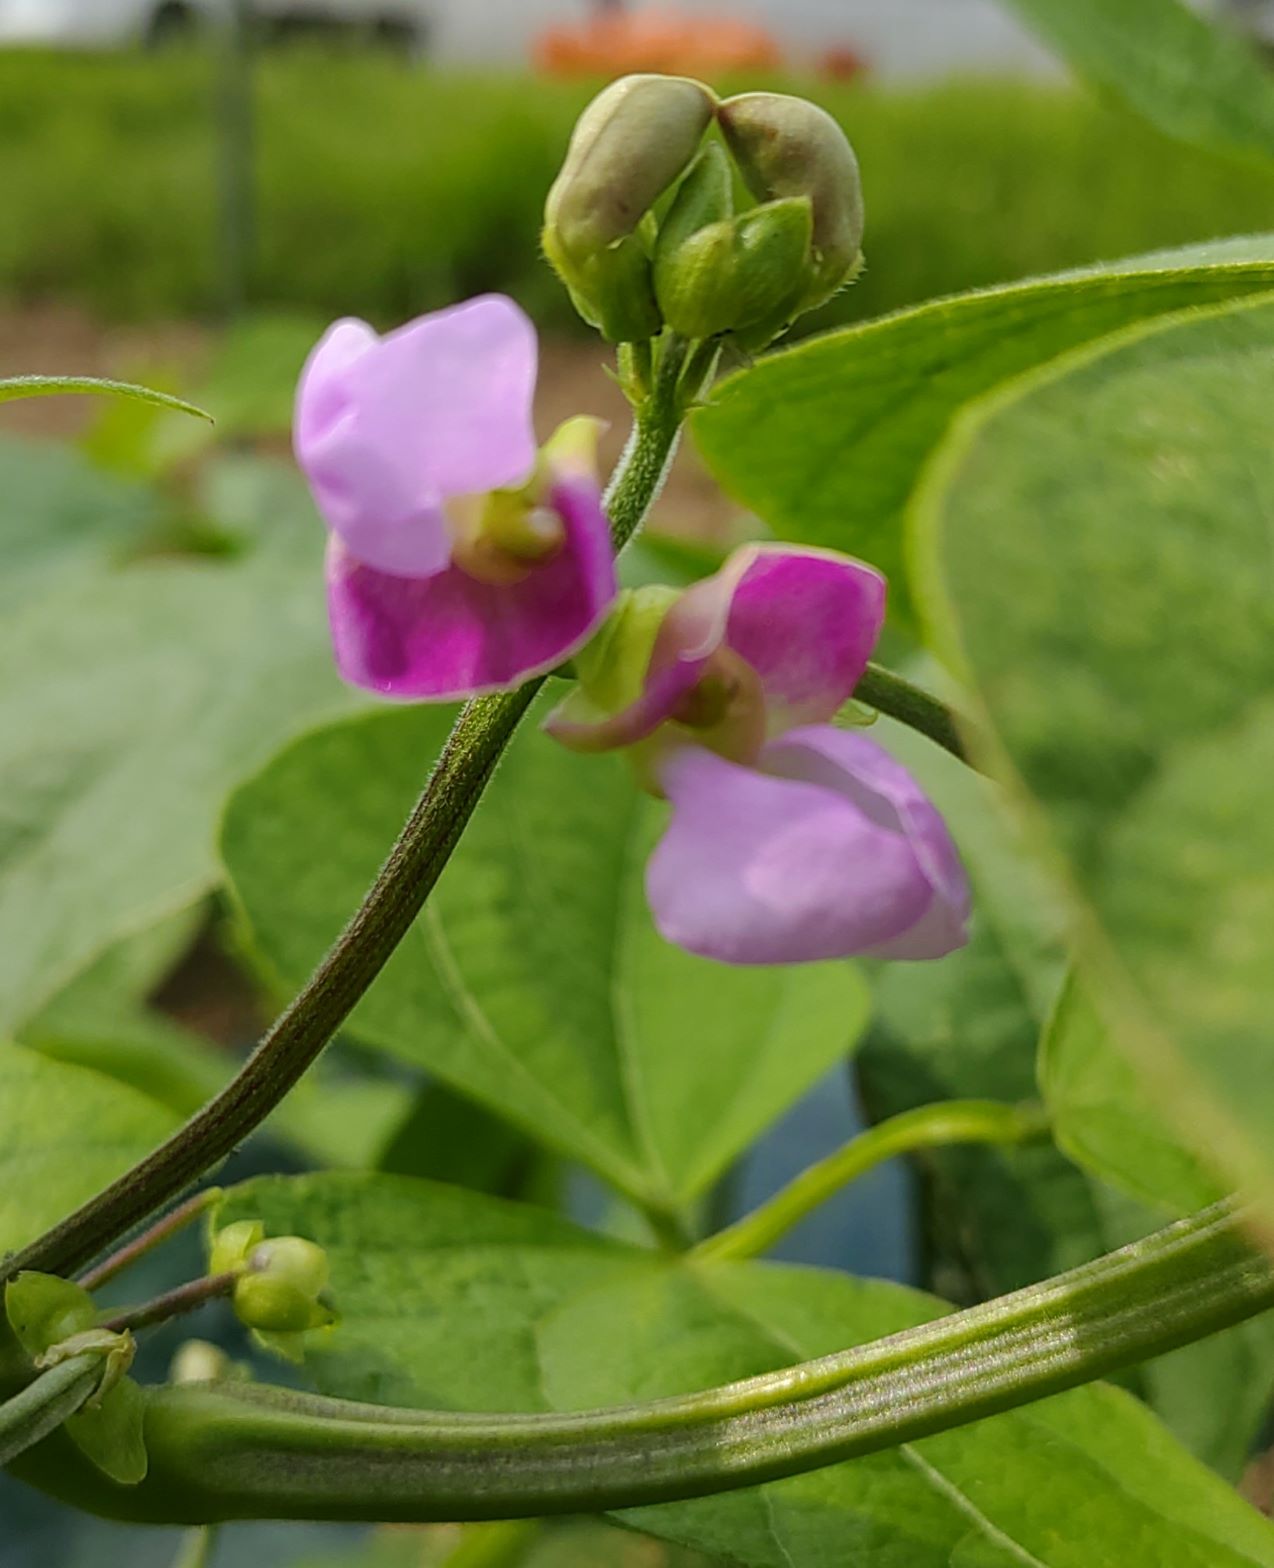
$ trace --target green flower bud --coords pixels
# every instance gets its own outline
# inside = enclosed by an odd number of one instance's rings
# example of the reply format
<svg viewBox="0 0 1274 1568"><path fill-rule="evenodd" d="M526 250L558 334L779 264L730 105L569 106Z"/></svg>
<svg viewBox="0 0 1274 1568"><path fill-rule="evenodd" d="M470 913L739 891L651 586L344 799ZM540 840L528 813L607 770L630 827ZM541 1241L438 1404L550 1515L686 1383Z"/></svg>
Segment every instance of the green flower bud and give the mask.
<svg viewBox="0 0 1274 1568"><path fill-rule="evenodd" d="M659 331L661 323L655 303L643 218L688 166L712 120L716 99L708 88L686 78L635 74L610 84L583 112L573 132L564 164L547 197L543 241L546 255L566 285L580 314L613 342L642 341Z"/></svg>
<svg viewBox="0 0 1274 1568"><path fill-rule="evenodd" d="M329 1260L324 1249L312 1242L296 1236L285 1236L264 1241L253 1250L249 1260L249 1272L285 1281L315 1297L326 1287L330 1276Z"/></svg>
<svg viewBox="0 0 1274 1568"><path fill-rule="evenodd" d="M306 1291L286 1279L264 1274L259 1275L248 1272L235 1285L233 1304L236 1315L245 1326L263 1331L292 1333L327 1325L333 1321L331 1312L322 1306Z"/></svg>
<svg viewBox="0 0 1274 1568"><path fill-rule="evenodd" d="M266 1332L294 1333L331 1324L334 1318L330 1310L318 1300L329 1279L328 1257L321 1247L300 1237L290 1236L265 1240L254 1247L234 1288L233 1305L237 1316L247 1327Z"/></svg>
<svg viewBox="0 0 1274 1568"><path fill-rule="evenodd" d="M839 124L822 109L805 100L787 95L757 92L733 97L722 104L717 115L725 139L750 190L762 203L780 198L807 197L812 207L812 264L799 310L807 310L824 303L860 266L864 216L860 178L855 155Z"/></svg>
<svg viewBox="0 0 1274 1568"><path fill-rule="evenodd" d="M704 339L765 325L767 342L792 319L808 286L813 216L808 198L796 197L769 202L736 217L732 215L732 176L724 150L714 144L706 147L682 185L661 228L655 258L655 284L658 303L667 323L687 338Z"/></svg>

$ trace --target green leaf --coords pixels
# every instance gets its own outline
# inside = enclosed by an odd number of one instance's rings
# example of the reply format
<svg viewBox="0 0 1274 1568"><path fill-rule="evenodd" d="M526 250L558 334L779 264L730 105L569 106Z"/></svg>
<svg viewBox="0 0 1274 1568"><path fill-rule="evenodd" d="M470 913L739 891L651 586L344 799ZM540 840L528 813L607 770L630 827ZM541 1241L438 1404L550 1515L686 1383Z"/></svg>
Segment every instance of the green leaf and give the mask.
<svg viewBox="0 0 1274 1568"><path fill-rule="evenodd" d="M697 444L717 479L742 504L758 514L781 537L847 551L878 565L891 580L891 612L905 622L912 614L902 543L902 514L925 462L963 406L1014 376L1140 320L1274 286L1274 235L1130 259L1118 264L957 296L806 342L725 380L691 422Z"/></svg>
<svg viewBox="0 0 1274 1568"><path fill-rule="evenodd" d="M24 1246L159 1144L178 1125L175 1117L149 1099L94 1072L49 1061L17 1046L0 1045L0 1255Z"/></svg>
<svg viewBox="0 0 1274 1568"><path fill-rule="evenodd" d="M821 1355L933 1318L941 1305L903 1287L811 1270L757 1264L693 1266L603 1240L546 1214L462 1191L386 1177L317 1176L253 1181L229 1193L224 1219L259 1215L270 1229L306 1234L328 1250L340 1323L313 1351L306 1365L325 1393L465 1409L575 1409L699 1389ZM1148 1414L1115 1390L1091 1387L954 1432L787 1481L690 1503L635 1510L623 1522L749 1568L816 1568L863 1559L921 1568L1032 1563L1047 1568L1112 1568L1152 1562L1159 1568L1227 1568L1274 1563L1274 1529L1178 1448Z"/></svg>
<svg viewBox="0 0 1274 1568"><path fill-rule="evenodd" d="M98 579L104 568L121 563L155 532L163 514L153 493L101 473L65 445L0 438L0 557L5 563L0 579L0 609L7 615L53 589L79 579Z"/></svg>
<svg viewBox="0 0 1274 1568"><path fill-rule="evenodd" d="M20 1043L53 1060L90 1068L138 1091L186 1118L222 1089L240 1063L240 1052L186 1028L147 1002L192 939L204 914L197 906L113 946L17 1031ZM361 1074L351 1062L324 1058L290 1093L265 1124L272 1133L317 1163L358 1168L374 1165L411 1110L411 1092L405 1085Z"/></svg>
<svg viewBox="0 0 1274 1568"><path fill-rule="evenodd" d="M1224 1194L1225 1184L1208 1174L1200 1160L1171 1135L1143 1087L1131 1061L1116 1050L1086 988L1072 976L1041 1041L1040 1078L1058 1142L1078 1162L1141 1201L1178 1214L1200 1208Z"/></svg>
<svg viewBox="0 0 1274 1568"><path fill-rule="evenodd" d="M197 899L216 882L215 825L226 792L290 735L349 701L333 670L324 613L318 524L279 517L281 541L236 564L153 562L62 590L8 616L0 631L0 775L5 811L0 823L0 1021L13 1027L114 941Z"/></svg>
<svg viewBox="0 0 1274 1568"><path fill-rule="evenodd" d="M1009 0L1016 10L1083 76L1123 100L1161 130L1182 141L1221 150L1274 158L1274 80L1254 49L1232 31L1205 18L1179 0L1055 0Z"/></svg>
<svg viewBox="0 0 1274 1568"><path fill-rule="evenodd" d="M335 1326L308 1337L305 1368L323 1390L346 1397L395 1404L474 1409L541 1408L542 1398L535 1338L535 1321L574 1292L617 1276L645 1275L661 1266L659 1256L593 1235L546 1211L405 1177L329 1173L291 1178L264 1177L229 1190L213 1221L217 1229L241 1220L261 1219L269 1235L298 1234L323 1246L331 1268L328 1296L339 1317Z"/></svg>
<svg viewBox="0 0 1274 1568"><path fill-rule="evenodd" d="M0 379L0 402L53 395L90 394L122 397L194 416L211 424L213 416L192 404L168 394L130 383L92 377L30 375Z"/></svg>
<svg viewBox="0 0 1274 1568"><path fill-rule="evenodd" d="M698 1193L832 1062L852 1048L865 1017L865 990L853 969L841 963L791 970L733 969L688 956L657 938L645 905L641 870L667 811L638 792L622 759L581 759L556 746L530 725L518 735L424 912L350 1021L357 1036L435 1074L560 1150L585 1161L638 1200L662 1209L678 1208ZM419 709L381 712L328 727L298 741L237 793L226 811L222 847L228 872L257 942L287 986L304 978L355 907L422 784L447 728L448 714Z"/></svg>
<svg viewBox="0 0 1274 1568"><path fill-rule="evenodd" d="M1274 846L1267 788L1274 761L1274 603L1267 568L1274 499L1267 412L1274 394L1274 303L1267 299L1144 328L1011 390L964 419L936 468L917 515L934 617L985 705L984 721L1006 754L996 759L1033 801L1032 815L1082 905L1087 977L1116 1047L1129 1054L1157 1105L1186 1145L1223 1164L1228 1179L1274 1192L1274 1078L1269 1020L1274 1011Z"/></svg>
<svg viewBox="0 0 1274 1568"><path fill-rule="evenodd" d="M882 737L909 766L944 812L966 862L975 895L970 946L933 965L883 966L874 981L877 1026L856 1063L865 1100L875 1119L943 1098L982 1097L1015 1103L1033 1097L1036 1047L1041 1038L1046 1062L1068 1051L1070 1006L1054 1007L1065 958L1060 902L1013 829L1002 794L913 733L882 722ZM1090 1158L1083 1104L1070 1106L1047 1066L1042 1075L1058 1142L1003 1149L952 1146L919 1156L926 1285L962 1303L986 1299L1099 1256L1161 1225L1164 1210L1130 1200L1104 1184L1103 1177L1144 1198L1150 1195L1137 1169L1148 1155L1176 1168L1190 1157L1176 1147L1140 1091L1129 1095L1127 1115L1105 1125L1112 1137L1100 1145L1101 1161ZM1274 1387L1274 1317L1266 1316L1168 1354L1124 1377L1191 1451L1228 1478L1238 1480L1261 1429ZM1102 1071L1120 1070L1134 1090L1134 1076L1116 1055ZM1072 1064L1064 1071L1073 1096L1085 1092Z"/></svg>

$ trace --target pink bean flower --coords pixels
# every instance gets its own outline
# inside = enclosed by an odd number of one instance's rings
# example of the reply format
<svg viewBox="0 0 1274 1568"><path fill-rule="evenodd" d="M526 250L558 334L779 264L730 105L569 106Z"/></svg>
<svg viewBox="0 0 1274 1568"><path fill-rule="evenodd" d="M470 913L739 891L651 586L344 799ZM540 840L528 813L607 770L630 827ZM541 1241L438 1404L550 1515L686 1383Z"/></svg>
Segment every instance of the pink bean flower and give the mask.
<svg viewBox="0 0 1274 1568"><path fill-rule="evenodd" d="M965 875L943 819L907 770L865 734L830 724L859 681L883 624L886 582L873 568L831 552L756 544L736 552L717 575L691 587L671 602L629 600L594 645L599 651L591 679L549 717L545 727L562 742L584 752L630 746L648 783L671 802L672 818L647 867L646 889L656 924L664 938L692 952L734 964L791 963L858 955L892 959L936 959L966 942L969 894Z"/></svg>
<svg viewBox="0 0 1274 1568"><path fill-rule="evenodd" d="M441 700L508 688L554 667L588 639L615 596L614 563L587 438L555 440L540 454L530 418L538 365L534 327L513 301L492 294L421 318L383 337L355 319L336 322L313 351L300 380L295 423L295 450L329 534L327 564L329 612L338 668L350 683L395 698Z"/></svg>

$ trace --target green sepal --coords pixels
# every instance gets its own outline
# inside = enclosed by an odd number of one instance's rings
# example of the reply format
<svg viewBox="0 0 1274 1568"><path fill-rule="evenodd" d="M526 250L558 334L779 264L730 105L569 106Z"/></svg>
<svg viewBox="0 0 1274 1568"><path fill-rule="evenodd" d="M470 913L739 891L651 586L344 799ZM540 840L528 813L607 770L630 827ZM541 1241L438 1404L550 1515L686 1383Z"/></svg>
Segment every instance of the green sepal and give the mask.
<svg viewBox="0 0 1274 1568"><path fill-rule="evenodd" d="M712 223L666 247L662 234L656 257L656 291L660 308L669 325L690 339L708 339L731 333L769 341L788 325L815 284L815 266L812 253L812 207L807 197L793 197L770 202L732 218Z"/></svg>
<svg viewBox="0 0 1274 1568"><path fill-rule="evenodd" d="M5 1292L5 1310L8 1321L23 1349L33 1357L41 1357L53 1347L92 1329L97 1320L97 1310L88 1292L72 1281L32 1271L23 1271L7 1284Z"/></svg>
<svg viewBox="0 0 1274 1568"><path fill-rule="evenodd" d="M148 1469L148 1458L144 1440L145 1394L135 1381L125 1376L106 1393L97 1395L80 1412L65 1422L65 1432L90 1462L117 1484L135 1486L145 1479Z"/></svg>
<svg viewBox="0 0 1274 1568"><path fill-rule="evenodd" d="M545 255L565 285L578 314L610 343L637 342L649 339L661 331L662 323L655 297L651 261L647 247L641 234L629 234L591 253L572 253L547 226L541 236Z"/></svg>
<svg viewBox="0 0 1274 1568"><path fill-rule="evenodd" d="M250 1254L265 1240L265 1226L258 1220L245 1220L232 1223L213 1233L209 1254L209 1273L213 1275L239 1272L247 1267Z"/></svg>

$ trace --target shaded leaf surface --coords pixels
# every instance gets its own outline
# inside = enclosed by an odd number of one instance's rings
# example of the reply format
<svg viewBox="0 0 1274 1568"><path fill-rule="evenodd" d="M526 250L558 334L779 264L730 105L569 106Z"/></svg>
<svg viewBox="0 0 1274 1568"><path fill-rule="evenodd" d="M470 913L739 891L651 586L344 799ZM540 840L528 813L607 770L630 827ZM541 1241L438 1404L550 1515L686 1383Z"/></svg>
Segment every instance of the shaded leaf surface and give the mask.
<svg viewBox="0 0 1274 1568"><path fill-rule="evenodd" d="M159 1144L177 1126L177 1119L155 1102L93 1071L47 1060L21 1047L0 1043L0 1255L20 1249Z"/></svg>
<svg viewBox="0 0 1274 1568"><path fill-rule="evenodd" d="M1274 81L1252 47L1225 26L1209 21L1179 0L1121 0L1113 6L1106 0L1009 0L1013 7L1081 74L1121 98L1161 130L1185 142L1274 159Z"/></svg>
<svg viewBox="0 0 1274 1568"><path fill-rule="evenodd" d="M830 963L798 971L733 969L691 957L659 940L646 910L641 872L665 810L638 793L622 760L575 758L528 726L516 739L425 910L350 1022L358 1037L432 1072L556 1147L592 1165L618 1186L661 1207L676 1207L706 1187L727 1163L858 1038L866 1008L865 989L850 966ZM224 859L257 941L287 985L303 980L356 904L418 792L447 731L448 714L420 709L381 712L329 727L299 741L235 795L225 816Z"/></svg>
<svg viewBox="0 0 1274 1568"><path fill-rule="evenodd" d="M935 615L964 660L997 735L1105 938L1088 942L1099 1011L1184 1142L1225 1163L1227 1176L1274 1190L1274 1078L1269 1021L1274 1009L1274 845L1267 789L1274 763L1274 598L1269 541L1274 524L1274 466L1269 461L1268 410L1274 397L1274 304L1259 302L1150 328L1019 388L966 419L932 480L920 515L932 565Z"/></svg>
<svg viewBox="0 0 1274 1568"><path fill-rule="evenodd" d="M308 722L348 701L333 671L323 608L318 524L294 518L277 520L280 540L235 564L155 562L63 589L17 609L0 629L0 796L0 1021L20 1022L116 939L192 902L217 880L214 839L218 811L230 786Z"/></svg>

